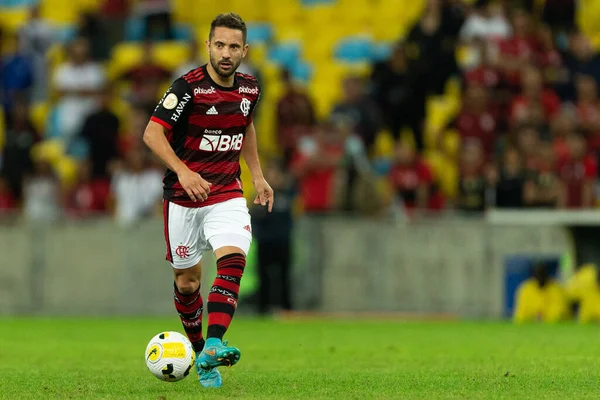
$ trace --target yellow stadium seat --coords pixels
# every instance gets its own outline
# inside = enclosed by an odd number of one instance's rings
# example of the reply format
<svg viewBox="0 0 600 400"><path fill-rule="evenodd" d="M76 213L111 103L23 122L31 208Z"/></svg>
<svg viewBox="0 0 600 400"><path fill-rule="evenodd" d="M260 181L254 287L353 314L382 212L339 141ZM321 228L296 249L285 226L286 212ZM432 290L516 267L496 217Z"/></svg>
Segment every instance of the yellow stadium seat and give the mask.
<svg viewBox="0 0 600 400"><path fill-rule="evenodd" d="M336 6L332 4L319 4L313 6L303 7L302 12L304 16L304 21L309 25L316 26L320 26L322 31L324 27L330 28L334 22L339 22L339 20L336 20Z"/></svg>
<svg viewBox="0 0 600 400"><path fill-rule="evenodd" d="M29 10L26 8L0 8L0 28L3 32L8 33L14 33L18 31L29 19Z"/></svg>
<svg viewBox="0 0 600 400"><path fill-rule="evenodd" d="M248 54L251 58L252 62L261 70L267 61L268 47L263 43L258 43L249 45Z"/></svg>
<svg viewBox="0 0 600 400"><path fill-rule="evenodd" d="M77 0L77 5L80 10L85 11L95 11L99 10L102 6L103 1L101 0Z"/></svg>
<svg viewBox="0 0 600 400"><path fill-rule="evenodd" d="M281 81L281 77L282 73L281 68L277 65L268 61L262 66L261 71L262 79L270 86L275 83Z"/></svg>
<svg viewBox="0 0 600 400"><path fill-rule="evenodd" d="M44 102L40 102L32 105L31 109L30 114L31 121L35 129L40 135L44 135L47 122L48 115L50 110L48 103Z"/></svg>
<svg viewBox="0 0 600 400"><path fill-rule="evenodd" d="M264 0L264 7L266 11L266 19L276 26L278 28L297 23L302 21L304 17L299 1L295 0Z"/></svg>
<svg viewBox="0 0 600 400"><path fill-rule="evenodd" d="M64 151L65 149L63 141L58 139L53 139L51 140L45 140L36 144L32 147L30 155L35 160L44 160L53 163L58 162L59 159L64 156Z"/></svg>
<svg viewBox="0 0 600 400"><path fill-rule="evenodd" d="M137 65L142 61L144 49L139 43L122 42L118 44L113 48L112 57L108 64L108 75L110 79L116 79L131 68Z"/></svg>
<svg viewBox="0 0 600 400"><path fill-rule="evenodd" d="M189 11L194 9L196 1L192 0L171 0L172 8L172 16L174 21L182 23L191 23L195 22L194 17L195 13Z"/></svg>
<svg viewBox="0 0 600 400"><path fill-rule="evenodd" d="M72 0L42 0L40 4L40 13L42 17L57 25L70 25L76 23L79 15L81 11L76 3L74 5Z"/></svg>
<svg viewBox="0 0 600 400"><path fill-rule="evenodd" d="M71 157L67 156L62 156L54 162L52 164L53 167L60 180L65 187L69 187L75 184L77 178L78 164L76 160Z"/></svg>
<svg viewBox="0 0 600 400"><path fill-rule="evenodd" d="M206 23L205 23L197 25L196 29L195 30L195 38L199 46L205 46L206 39L207 40L208 40L210 32L210 22ZM202 51L205 47L201 47Z"/></svg>
<svg viewBox="0 0 600 400"><path fill-rule="evenodd" d="M179 41L169 41L167 42L161 42L154 44L152 52L152 59L159 65L169 70L173 70L175 69L184 62L189 59L190 53L189 45L185 42Z"/></svg>
<svg viewBox="0 0 600 400"><path fill-rule="evenodd" d="M394 151L395 141L391 133L387 130L382 130L377 134L375 138L374 149L374 156L378 158L387 158L392 157Z"/></svg>
<svg viewBox="0 0 600 400"><path fill-rule="evenodd" d="M265 8L260 6L255 2L250 1L246 0L231 0L230 11L237 13L247 22L257 22L266 20L266 12Z"/></svg>
<svg viewBox="0 0 600 400"><path fill-rule="evenodd" d="M339 1L336 6L336 20L348 24L357 25L361 25L372 20L373 18L372 14L374 11L374 7L369 3L364 0L352 4L347 1Z"/></svg>
<svg viewBox="0 0 600 400"><path fill-rule="evenodd" d="M229 12L231 11L231 0L221 0L217 1L213 0L195 0L193 5L188 11L193 17L193 21L198 24L210 24L217 14Z"/></svg>
<svg viewBox="0 0 600 400"><path fill-rule="evenodd" d="M290 25L282 26L278 27L274 32L274 39L278 42L301 41L305 41L306 37L305 25L295 24L288 24Z"/></svg>

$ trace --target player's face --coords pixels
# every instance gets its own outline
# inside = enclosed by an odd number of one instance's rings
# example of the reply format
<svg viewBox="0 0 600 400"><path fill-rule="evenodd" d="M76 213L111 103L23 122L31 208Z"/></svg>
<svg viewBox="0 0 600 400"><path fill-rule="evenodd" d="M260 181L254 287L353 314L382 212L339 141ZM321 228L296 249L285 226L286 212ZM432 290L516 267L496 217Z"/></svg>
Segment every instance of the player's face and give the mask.
<svg viewBox="0 0 600 400"><path fill-rule="evenodd" d="M243 33L239 30L222 27L216 27L214 31L213 37L206 42L211 64L213 68L221 77L226 78L230 77L236 70L245 56L248 48L248 44L244 44L243 37Z"/></svg>

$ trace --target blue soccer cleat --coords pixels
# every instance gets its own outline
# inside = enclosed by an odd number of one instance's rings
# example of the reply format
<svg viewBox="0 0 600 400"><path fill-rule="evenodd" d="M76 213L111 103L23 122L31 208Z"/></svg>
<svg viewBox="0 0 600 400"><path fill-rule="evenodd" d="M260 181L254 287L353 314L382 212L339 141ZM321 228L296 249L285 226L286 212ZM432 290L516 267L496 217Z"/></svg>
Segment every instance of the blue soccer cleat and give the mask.
<svg viewBox="0 0 600 400"><path fill-rule="evenodd" d="M230 367L236 364L239 360L241 355L239 349L227 345L227 341L221 343L221 340L215 338L211 338L207 340L203 350L198 356L196 360L197 368L208 370L221 366L226 366Z"/></svg>
<svg viewBox="0 0 600 400"><path fill-rule="evenodd" d="M222 385L222 380L221 376L219 372L216 368L205 369L201 367L198 362L201 356L201 352L196 352L196 367L198 375L198 379L201 386L207 388L220 388Z"/></svg>

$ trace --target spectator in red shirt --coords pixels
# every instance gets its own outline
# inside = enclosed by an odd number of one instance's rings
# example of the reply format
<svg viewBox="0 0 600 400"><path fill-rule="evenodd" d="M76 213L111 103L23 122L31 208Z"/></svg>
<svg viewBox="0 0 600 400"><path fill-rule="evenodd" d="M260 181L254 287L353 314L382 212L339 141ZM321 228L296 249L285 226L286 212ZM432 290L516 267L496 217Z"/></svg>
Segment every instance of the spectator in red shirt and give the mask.
<svg viewBox="0 0 600 400"><path fill-rule="evenodd" d="M489 104L489 91L482 86L473 85L468 87L465 92L462 110L456 118L454 124L461 136L461 140L473 139L477 140L481 143L486 160L492 158L497 137L497 131L498 123L495 112Z"/></svg>
<svg viewBox="0 0 600 400"><path fill-rule="evenodd" d="M522 10L514 11L511 19L513 31L513 35L508 39L502 40L499 45L499 50L498 65L504 75L504 79L508 86L514 89L518 87L520 83L520 72L522 68L529 64L534 60L535 52L535 47L532 32L531 16Z"/></svg>
<svg viewBox="0 0 600 400"><path fill-rule="evenodd" d="M84 217L107 212L107 208L110 191L110 181L106 178L93 178L93 164L89 161L85 161L80 164L78 172L78 180L74 187L65 194L65 203L67 212L74 217Z"/></svg>
<svg viewBox="0 0 600 400"><path fill-rule="evenodd" d="M522 88L521 93L513 98L510 110L510 119L513 124L522 122L527 119L532 107L537 106L541 107L546 122L550 122L560 110L561 103L559 98L553 90L544 88L541 71L533 66L528 66L523 69L521 78Z"/></svg>
<svg viewBox="0 0 600 400"><path fill-rule="evenodd" d="M283 80L285 87L285 92L278 102L277 107L277 111L276 122L279 146L283 150L285 165L289 163L296 149L298 141L305 135L310 134L316 119L313 105L311 100L306 93L295 86L292 80L290 72L286 70L283 73Z"/></svg>
<svg viewBox="0 0 600 400"><path fill-rule="evenodd" d="M433 180L431 171L427 164L420 159L412 147L400 141L396 147L394 162L388 174L389 181L393 188L397 198L409 212L415 209L427 209L430 196Z"/></svg>
<svg viewBox="0 0 600 400"><path fill-rule="evenodd" d="M598 92L597 83L594 78L588 75L581 75L576 79L577 101L577 114L579 118L580 127L587 138L590 150L598 153L600 150L600 102L598 98Z"/></svg>
<svg viewBox="0 0 600 400"><path fill-rule="evenodd" d="M343 162L344 152L343 143L340 136L330 124L323 124L318 127L313 135L303 137L299 142L291 166L292 172L299 181L299 191L303 206L305 212L315 214L328 212L335 209L337 200L336 173Z"/></svg>
<svg viewBox="0 0 600 400"><path fill-rule="evenodd" d="M569 152L566 143L566 136L577 129L577 116L572 110L564 109L554 120L551 124L551 138L555 155L556 155L557 159L562 159L567 158Z"/></svg>
<svg viewBox="0 0 600 400"><path fill-rule="evenodd" d="M16 199L6 179L0 176L0 214L16 209L17 206Z"/></svg>
<svg viewBox="0 0 600 400"><path fill-rule="evenodd" d="M467 86L476 85L480 85L490 89L494 89L498 87L501 79L500 73L493 64L490 46L491 44L482 39L478 39L473 42L472 46L477 55L477 64L474 68L467 70L464 74L464 79L467 85Z"/></svg>
<svg viewBox="0 0 600 400"><path fill-rule="evenodd" d="M153 49L153 45L151 41L144 42L144 55L140 64L132 68L124 74L122 78L131 82L132 86L133 103L145 108L152 114L156 104L156 98L159 93L160 86L165 80L171 76L170 72L153 61L152 57Z"/></svg>
<svg viewBox="0 0 600 400"><path fill-rule="evenodd" d="M579 133L570 133L566 139L566 143L569 150L569 159L560 160L558 170L559 176L561 183L561 187L559 199L559 207L564 208L589 208L593 207L595 198L594 191L596 181L598 177L597 164L595 158L588 154L586 141L583 135Z"/></svg>
<svg viewBox="0 0 600 400"><path fill-rule="evenodd" d="M522 125L517 131L515 140L517 147L523 158L523 163L527 171L535 170L538 159L538 150L540 143L540 133L533 125Z"/></svg>

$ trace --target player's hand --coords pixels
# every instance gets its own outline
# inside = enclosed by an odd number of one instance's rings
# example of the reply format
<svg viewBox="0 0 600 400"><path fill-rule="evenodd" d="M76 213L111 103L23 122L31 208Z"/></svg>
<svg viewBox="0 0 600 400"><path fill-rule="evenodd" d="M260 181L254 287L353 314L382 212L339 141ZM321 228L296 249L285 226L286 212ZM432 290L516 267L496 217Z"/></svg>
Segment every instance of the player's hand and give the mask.
<svg viewBox="0 0 600 400"><path fill-rule="evenodd" d="M212 184L203 179L198 173L194 172L187 168L186 167L183 171L178 174L178 179L182 187L186 192L192 201L203 201L207 199L210 192L210 187Z"/></svg>
<svg viewBox="0 0 600 400"><path fill-rule="evenodd" d="M254 184L257 194L253 204L259 204L263 206L268 205L268 212L271 212L273 207L274 201L274 192L270 185L266 181L264 178L256 181Z"/></svg>

